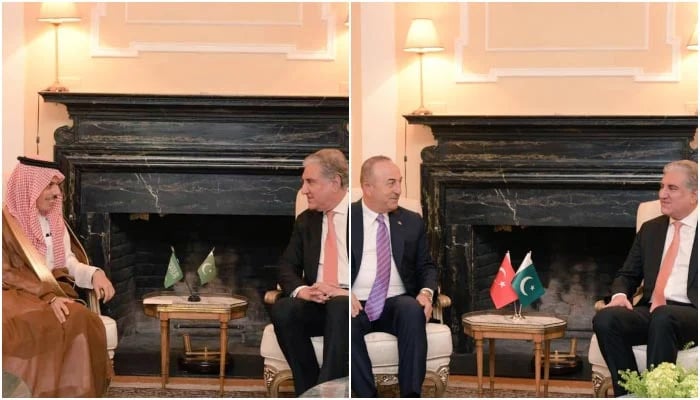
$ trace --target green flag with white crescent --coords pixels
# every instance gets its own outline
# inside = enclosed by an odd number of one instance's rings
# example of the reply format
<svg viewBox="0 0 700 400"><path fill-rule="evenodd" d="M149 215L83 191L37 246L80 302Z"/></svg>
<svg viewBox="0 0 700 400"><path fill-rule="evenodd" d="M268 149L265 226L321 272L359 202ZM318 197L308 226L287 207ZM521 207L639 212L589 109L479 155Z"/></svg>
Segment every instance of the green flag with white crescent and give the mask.
<svg viewBox="0 0 700 400"><path fill-rule="evenodd" d="M197 272L200 278L201 286L209 282L215 278L217 274L215 260L212 249L200 266L198 267Z"/></svg>
<svg viewBox="0 0 700 400"><path fill-rule="evenodd" d="M531 259L531 252L528 252L525 258L516 272L511 284L513 289L518 296L519 300L523 306L527 306L542 296L545 292L544 288L538 276Z"/></svg>
<svg viewBox="0 0 700 400"><path fill-rule="evenodd" d="M167 288L171 287L175 283L183 278L183 273L180 267L178 259L175 255L174 248L171 246L172 251L167 270L164 280L164 287Z"/></svg>

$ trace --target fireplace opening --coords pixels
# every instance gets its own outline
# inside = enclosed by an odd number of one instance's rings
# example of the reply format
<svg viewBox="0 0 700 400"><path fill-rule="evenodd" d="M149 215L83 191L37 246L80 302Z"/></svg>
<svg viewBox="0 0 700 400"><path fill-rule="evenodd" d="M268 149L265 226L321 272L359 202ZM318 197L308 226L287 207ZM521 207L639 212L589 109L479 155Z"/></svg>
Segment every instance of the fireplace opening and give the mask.
<svg viewBox="0 0 700 400"><path fill-rule="evenodd" d="M633 228L510 226L482 226L473 226L474 238L474 268L472 272L475 292L474 310L487 310L495 308L488 292L506 251L510 251L513 270L517 269L528 251L532 251L532 260L546 293L542 297L522 310L525 315L529 311L538 311L554 314L567 321L567 330L564 338L552 341L551 351L567 355L571 349L572 338L576 343L575 352L583 362L579 370L560 377L564 379L590 379L590 368L587 362L587 354L591 336L595 302L608 294L609 288L617 270L621 267L634 240L635 232ZM531 342L515 340L498 340L496 344L496 374L500 376L523 377L531 375L534 368L532 364L533 346ZM472 345L468 352L454 357L454 373L470 373L475 355ZM514 305L506 305L504 309L513 311Z"/></svg>
<svg viewBox="0 0 700 400"><path fill-rule="evenodd" d="M275 288L278 269L278 261L288 242L294 221L292 216L273 216L154 214L110 214L111 225L108 246L112 280L117 292L114 299L105 305L104 310L117 321L120 339L114 358L115 370L118 375L160 375L160 329L159 320L144 315L142 303L144 295L157 291L171 291L184 295L188 294L187 286L181 281L168 289L164 289L164 279L173 246L185 278L194 292L202 293L224 292L245 296L249 302L246 317L229 321L229 353L233 355L233 367L227 369L227 376L262 377L262 361L259 355L259 347L264 326L270 322L268 312L263 301L265 291ZM217 322L177 320L171 322L171 375L175 376L188 374L177 366L177 359L184 351L183 334L189 334L193 348L219 349L219 327ZM196 270L213 247L218 276L212 281L201 287Z"/></svg>

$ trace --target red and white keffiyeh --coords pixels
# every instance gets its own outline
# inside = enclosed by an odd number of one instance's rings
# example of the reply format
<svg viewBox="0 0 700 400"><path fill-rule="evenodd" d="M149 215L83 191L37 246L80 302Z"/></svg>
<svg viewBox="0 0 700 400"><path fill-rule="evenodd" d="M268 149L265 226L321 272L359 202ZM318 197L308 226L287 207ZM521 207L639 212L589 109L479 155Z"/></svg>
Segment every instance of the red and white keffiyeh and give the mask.
<svg viewBox="0 0 700 400"><path fill-rule="evenodd" d="M20 163L16 167L9 178L7 188L6 205L10 214L14 216L25 234L34 246L42 255L46 256L47 247L39 220L39 213L36 203L38 198L42 192L51 182L56 177L61 183L65 178L61 172L55 169L22 164ZM65 252L63 240L65 232L62 210L63 196L59 195L59 201L55 202L53 207L46 215L50 225L54 256L54 268L65 267Z"/></svg>

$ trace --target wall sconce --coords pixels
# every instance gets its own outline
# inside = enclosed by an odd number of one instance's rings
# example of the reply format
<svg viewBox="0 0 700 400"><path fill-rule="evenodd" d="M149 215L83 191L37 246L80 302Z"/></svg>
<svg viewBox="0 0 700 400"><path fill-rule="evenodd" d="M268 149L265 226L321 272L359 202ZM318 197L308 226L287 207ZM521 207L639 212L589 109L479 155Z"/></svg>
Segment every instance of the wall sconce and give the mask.
<svg viewBox="0 0 700 400"><path fill-rule="evenodd" d="M694 30L694 31L687 45L687 49L691 50L698 51L698 34L697 23Z"/></svg>
<svg viewBox="0 0 700 400"><path fill-rule="evenodd" d="M69 91L66 87L60 84L59 79L59 25L63 23L78 22L80 19L75 4L71 2L43 2L41 5L38 21L51 23L54 27L54 31L55 73L55 79L53 84L44 91L63 92Z"/></svg>
<svg viewBox="0 0 700 400"><path fill-rule="evenodd" d="M418 53L420 65L420 107L411 113L414 115L429 115L433 113L424 106L423 97L423 53L444 51L444 47L441 44L433 22L431 19L418 18L413 20L408 31L404 47L404 51Z"/></svg>

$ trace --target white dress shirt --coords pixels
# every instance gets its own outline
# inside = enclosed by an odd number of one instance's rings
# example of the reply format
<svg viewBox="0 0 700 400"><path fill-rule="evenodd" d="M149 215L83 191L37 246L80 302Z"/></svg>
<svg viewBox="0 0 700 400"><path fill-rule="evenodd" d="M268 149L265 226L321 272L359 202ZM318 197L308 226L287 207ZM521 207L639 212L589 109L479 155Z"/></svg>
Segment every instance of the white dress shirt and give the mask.
<svg viewBox="0 0 700 400"><path fill-rule="evenodd" d="M338 251L338 283L341 288L349 288L349 275L347 245L347 233L349 193L347 193L340 202L333 210L334 212L333 221L336 234L336 244ZM328 215L324 213L322 221L321 248L319 259L316 282L323 282L323 277L324 244L328 233ZM308 285L301 285L293 290L290 296L295 298L299 291Z"/></svg>
<svg viewBox="0 0 700 400"><path fill-rule="evenodd" d="M356 278L352 288L352 291L359 300L363 301L367 300L376 277L377 265L377 257L376 240L378 224L377 218L378 214L367 207L362 200L363 226L363 248L361 264ZM399 295L406 292L404 284L401 279L394 258L392 249L390 280L387 296L387 298ZM391 233L388 214L384 214L384 221L390 239Z"/></svg>
<svg viewBox="0 0 700 400"><path fill-rule="evenodd" d="M664 291L665 299L685 303L690 303L687 293L687 283L689 264L697 226L697 207L693 212L681 220L680 237L679 249ZM675 231L673 224L676 220L670 219L665 241L663 254L665 255L673 238Z"/></svg>
<svg viewBox="0 0 700 400"><path fill-rule="evenodd" d="M92 275L98 268L79 262L72 251L70 244L70 235L66 229L64 232L63 242L65 255L65 263L70 275L74 277L77 286L84 288L92 289ZM51 236L50 223L46 217L39 215L39 220L41 228L45 241L47 249L46 254L46 264L50 271L55 268L54 262L53 241Z"/></svg>

